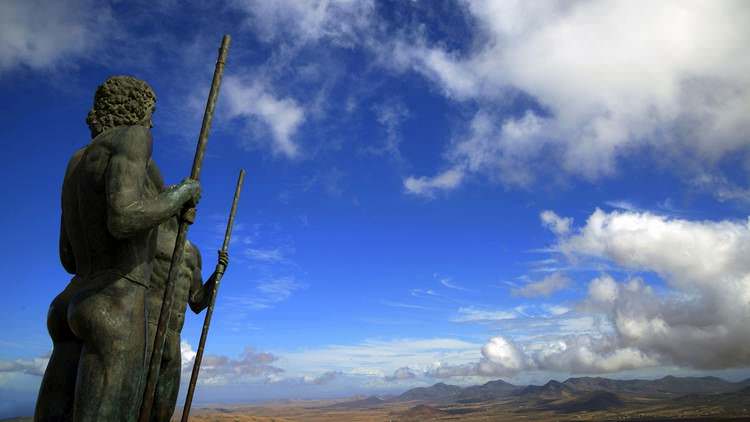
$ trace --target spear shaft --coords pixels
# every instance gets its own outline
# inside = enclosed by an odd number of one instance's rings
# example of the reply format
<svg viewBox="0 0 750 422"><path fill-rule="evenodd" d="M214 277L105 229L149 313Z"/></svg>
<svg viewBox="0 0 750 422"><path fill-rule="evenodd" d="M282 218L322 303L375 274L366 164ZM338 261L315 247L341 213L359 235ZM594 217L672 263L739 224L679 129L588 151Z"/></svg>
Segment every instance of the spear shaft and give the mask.
<svg viewBox="0 0 750 422"><path fill-rule="evenodd" d="M138 421L143 422L149 422L155 396L166 336L165 335L166 329L171 318L171 312L173 305L175 286L175 281L183 255L189 222L184 217L184 209L181 216L174 249L171 260L156 332ZM222 41L204 114L200 133L192 166L190 179L199 180L202 164L214 111L219 92L230 41L229 35L224 35Z"/></svg>
<svg viewBox="0 0 750 422"><path fill-rule="evenodd" d="M181 422L187 422L189 415L203 355L214 308L216 298L221 280L225 271L225 267L222 263L218 263L215 270L214 283L211 293L209 303L204 320L201 336L196 354L183 410L181 418ZM223 252L228 252L229 245L236 211L245 174L245 170L240 170L224 238L222 249Z"/></svg>

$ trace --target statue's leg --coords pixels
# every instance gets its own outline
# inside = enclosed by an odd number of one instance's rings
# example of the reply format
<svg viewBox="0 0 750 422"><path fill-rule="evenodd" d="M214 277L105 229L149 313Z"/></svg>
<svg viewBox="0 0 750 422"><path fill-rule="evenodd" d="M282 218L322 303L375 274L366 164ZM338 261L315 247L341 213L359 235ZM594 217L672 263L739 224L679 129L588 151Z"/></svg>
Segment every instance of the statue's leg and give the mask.
<svg viewBox="0 0 750 422"><path fill-rule="evenodd" d="M41 383L34 416L34 422L72 421L74 395L78 366L82 345L79 339L75 337L67 323L67 308L72 290L69 286L53 300L48 311L47 324L49 334L53 342L53 351Z"/></svg>
<svg viewBox="0 0 750 422"><path fill-rule="evenodd" d="M128 422L136 420L140 404L144 374L145 317L144 310L145 288L122 278L113 280L100 280L96 283L106 286L75 297L71 303L69 314L69 321L74 332L84 339L75 392L74 421L79 422Z"/></svg>
<svg viewBox="0 0 750 422"><path fill-rule="evenodd" d="M180 337L178 333L168 328L164 352L156 394L153 411L151 417L151 422L169 422L174 412L180 385L181 365Z"/></svg>

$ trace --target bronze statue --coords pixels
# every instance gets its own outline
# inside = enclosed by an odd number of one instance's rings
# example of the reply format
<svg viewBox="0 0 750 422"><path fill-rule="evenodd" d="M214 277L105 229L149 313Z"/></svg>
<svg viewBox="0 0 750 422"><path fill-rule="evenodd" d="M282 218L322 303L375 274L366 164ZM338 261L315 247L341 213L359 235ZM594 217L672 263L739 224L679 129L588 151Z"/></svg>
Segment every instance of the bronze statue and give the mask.
<svg viewBox="0 0 750 422"><path fill-rule="evenodd" d="M170 322L166 332L165 346L150 420L154 422L168 422L174 413L180 383L181 363L180 334L184 324L184 320L187 304L196 315L208 306L216 277L215 272L204 285L202 281L202 265L200 252L189 240L185 245L185 250L176 280L175 293ZM178 222L175 217L159 226L156 256L154 261L150 287L147 298L149 346L154 343L154 337L161 307L172 255L177 235ZM218 262L224 269L228 264L228 254L220 250Z"/></svg>
<svg viewBox="0 0 750 422"><path fill-rule="evenodd" d="M161 183L159 170L151 158L151 121L156 96L145 82L126 76L111 77L97 89L94 105L87 119L92 138L89 144L75 153L69 163L63 183L60 258L65 269L74 276L64 291L53 300L48 315L48 328L53 341L53 352L40 388L35 415L35 421L135 421L142 395L147 359L146 289L149 285L157 243L156 228L186 207L193 207L200 198L200 186L197 181L188 179L157 194L148 188L149 183Z"/></svg>

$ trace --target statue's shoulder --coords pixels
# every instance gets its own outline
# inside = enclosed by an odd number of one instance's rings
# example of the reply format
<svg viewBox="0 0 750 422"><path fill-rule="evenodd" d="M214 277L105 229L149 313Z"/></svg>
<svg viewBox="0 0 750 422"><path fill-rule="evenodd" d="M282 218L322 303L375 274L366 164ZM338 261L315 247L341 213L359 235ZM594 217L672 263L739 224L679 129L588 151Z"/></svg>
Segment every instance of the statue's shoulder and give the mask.
<svg viewBox="0 0 750 422"><path fill-rule="evenodd" d="M121 154L129 157L135 159L148 161L150 159L152 150L152 139L150 129L144 126L135 125L129 126L119 126L112 129L108 134L106 142L113 154L119 155Z"/></svg>
<svg viewBox="0 0 750 422"><path fill-rule="evenodd" d="M68 162L65 174L66 179L71 173L71 172L75 170L85 153L87 148L83 147L76 151L71 157Z"/></svg>
<svg viewBox="0 0 750 422"><path fill-rule="evenodd" d="M201 255L199 249L190 240L186 240L185 246L185 250L187 259L186 262L188 262L191 268L196 268L200 269L201 265Z"/></svg>

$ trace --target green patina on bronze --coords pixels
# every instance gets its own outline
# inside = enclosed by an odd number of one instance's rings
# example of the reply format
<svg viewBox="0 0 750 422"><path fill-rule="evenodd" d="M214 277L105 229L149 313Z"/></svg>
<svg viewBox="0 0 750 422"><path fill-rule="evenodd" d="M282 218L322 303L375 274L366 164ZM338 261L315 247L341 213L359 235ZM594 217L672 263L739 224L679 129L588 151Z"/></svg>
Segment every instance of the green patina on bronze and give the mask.
<svg viewBox="0 0 750 422"><path fill-rule="evenodd" d="M69 162L63 182L60 240L60 259L65 269L74 276L62 293L53 300L48 313L48 329L53 342L53 351L41 385L35 415L35 421L133 421L138 414L144 383L146 364L146 298L157 247L157 228L185 207L194 205L201 195L198 181L187 179L178 185L158 191L150 187L162 184L158 167L151 158L151 119L155 96L146 83L131 77L118 76L109 79L97 91L94 107L87 120L94 137L88 145L75 152Z"/></svg>
<svg viewBox="0 0 750 422"><path fill-rule="evenodd" d="M179 267L175 285L175 291L170 322L167 329L164 350L150 420L155 422L169 421L175 409L179 389L182 364L181 359L180 336L184 323L186 309L188 305L195 314L199 313L207 307L217 278L215 271L204 285L202 278L202 261L199 249L189 241L185 245L185 249L182 262ZM175 246L178 224L177 219L173 218L161 225L159 229L156 255L154 261L150 288L147 295L147 306L149 357L151 345L153 345L173 251ZM220 250L217 265L224 269L228 264L228 254Z"/></svg>
<svg viewBox="0 0 750 422"><path fill-rule="evenodd" d="M129 76L113 76L97 88L93 107L86 119L93 140L71 156L63 181L59 251L62 265L73 277L64 290L51 303L47 320L48 330L53 341L53 351L40 388L34 421L117 422L168 422L174 411L181 369L180 334L187 304L196 313L209 306L220 274L215 272L204 286L201 277L201 259L197 249L186 240L187 226L193 222L201 190L198 180L230 39L223 37L190 177L179 184L165 188L159 169L151 158L152 144L151 129L156 96L148 83ZM219 253L217 268L222 274L228 263L226 248Z"/></svg>

